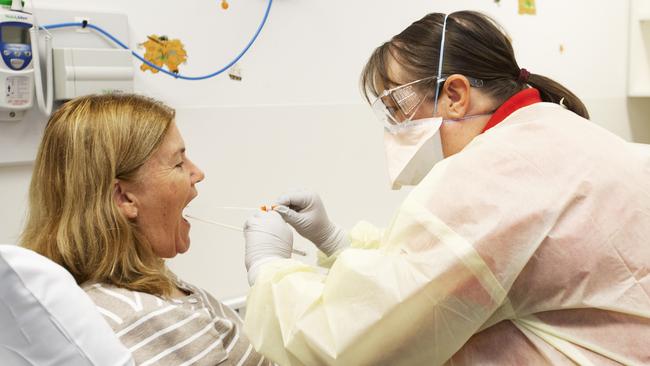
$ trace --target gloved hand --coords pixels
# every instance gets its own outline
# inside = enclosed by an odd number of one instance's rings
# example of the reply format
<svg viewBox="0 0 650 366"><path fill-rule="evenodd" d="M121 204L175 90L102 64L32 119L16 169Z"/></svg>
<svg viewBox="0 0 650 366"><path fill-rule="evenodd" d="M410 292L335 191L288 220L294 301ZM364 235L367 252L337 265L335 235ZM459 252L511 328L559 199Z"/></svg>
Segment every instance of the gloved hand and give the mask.
<svg viewBox="0 0 650 366"><path fill-rule="evenodd" d="M251 287L256 279L260 268L262 264L273 259L282 258L290 258L293 244L293 232L278 213L272 211L268 212L259 211L247 220L244 227L244 235L246 244L245 263L248 274L248 280Z"/></svg>
<svg viewBox="0 0 650 366"><path fill-rule="evenodd" d="M320 198L316 193L304 190L300 190L285 194L276 200L276 206L275 211L281 214L286 222L290 224L299 234L312 242L323 252L328 256L349 245L348 239L345 231L329 220L324 206Z"/></svg>

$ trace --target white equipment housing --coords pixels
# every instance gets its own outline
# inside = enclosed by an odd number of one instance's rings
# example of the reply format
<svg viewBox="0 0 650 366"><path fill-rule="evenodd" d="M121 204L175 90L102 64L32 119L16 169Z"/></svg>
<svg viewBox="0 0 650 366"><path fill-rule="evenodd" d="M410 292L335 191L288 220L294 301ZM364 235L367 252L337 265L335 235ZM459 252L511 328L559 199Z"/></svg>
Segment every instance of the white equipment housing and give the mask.
<svg viewBox="0 0 650 366"><path fill-rule="evenodd" d="M89 94L128 93L133 92L133 80L134 74L132 57L130 50L113 49L68 48L54 48L53 53L54 81L54 100L67 100Z"/></svg>

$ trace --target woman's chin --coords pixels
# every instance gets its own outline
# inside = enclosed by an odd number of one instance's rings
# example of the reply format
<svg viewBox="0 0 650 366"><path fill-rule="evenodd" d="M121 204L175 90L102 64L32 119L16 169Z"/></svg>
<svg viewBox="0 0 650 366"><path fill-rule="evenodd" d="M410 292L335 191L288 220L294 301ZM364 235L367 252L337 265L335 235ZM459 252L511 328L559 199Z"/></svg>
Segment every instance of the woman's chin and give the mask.
<svg viewBox="0 0 650 366"><path fill-rule="evenodd" d="M177 248L177 254L182 254L188 251L190 246L189 240L186 244L180 244Z"/></svg>
<svg viewBox="0 0 650 366"><path fill-rule="evenodd" d="M175 254L182 254L188 251L190 246L190 243L189 232L185 232L187 233L181 233L177 238L176 244L175 247Z"/></svg>

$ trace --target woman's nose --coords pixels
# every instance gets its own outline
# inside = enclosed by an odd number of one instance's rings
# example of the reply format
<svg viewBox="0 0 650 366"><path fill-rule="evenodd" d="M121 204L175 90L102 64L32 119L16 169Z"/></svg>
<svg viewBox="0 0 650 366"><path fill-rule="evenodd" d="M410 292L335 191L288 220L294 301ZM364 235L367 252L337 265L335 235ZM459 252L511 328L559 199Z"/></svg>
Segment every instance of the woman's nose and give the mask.
<svg viewBox="0 0 650 366"><path fill-rule="evenodd" d="M192 162L192 169L191 173L192 181L193 184L199 183L205 179L205 175L203 171L197 166Z"/></svg>

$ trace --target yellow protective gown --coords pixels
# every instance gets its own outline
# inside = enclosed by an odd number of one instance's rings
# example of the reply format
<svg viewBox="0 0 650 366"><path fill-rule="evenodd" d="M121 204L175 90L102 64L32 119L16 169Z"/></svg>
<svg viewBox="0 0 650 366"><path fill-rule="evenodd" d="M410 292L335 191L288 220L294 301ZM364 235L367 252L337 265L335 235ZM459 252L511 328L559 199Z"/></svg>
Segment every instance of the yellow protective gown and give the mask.
<svg viewBox="0 0 650 366"><path fill-rule="evenodd" d="M326 276L314 268L290 259L272 261L263 267L248 299L245 329L256 349L282 365L522 365L557 364L603 365L612 364L650 364L650 154L645 155L625 141L555 104L539 103L519 110L495 127L475 139L462 152L437 164L397 211L389 227L381 231L364 222L350 232L352 248L340 252Z"/></svg>

